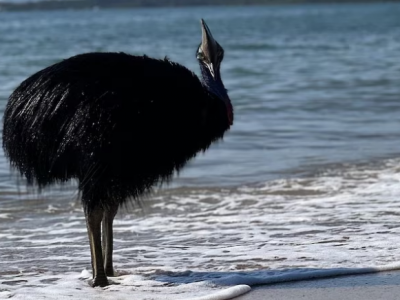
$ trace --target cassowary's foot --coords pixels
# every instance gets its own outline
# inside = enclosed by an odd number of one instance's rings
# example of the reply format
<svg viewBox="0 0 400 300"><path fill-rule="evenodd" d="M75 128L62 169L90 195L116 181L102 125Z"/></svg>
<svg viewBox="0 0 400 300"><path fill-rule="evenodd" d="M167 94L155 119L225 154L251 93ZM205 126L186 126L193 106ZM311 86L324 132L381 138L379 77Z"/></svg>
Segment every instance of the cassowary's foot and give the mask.
<svg viewBox="0 0 400 300"><path fill-rule="evenodd" d="M97 277L93 279L89 280L89 284L91 287L95 287L99 286L100 287L104 287L109 285L109 283L106 277L100 276L102 277Z"/></svg>
<svg viewBox="0 0 400 300"><path fill-rule="evenodd" d="M105 279L105 283L103 278L100 282L100 280L92 279L89 280L89 285L92 287L97 287L97 286L101 287L105 287L111 285L121 285L119 284L121 283L110 280Z"/></svg>

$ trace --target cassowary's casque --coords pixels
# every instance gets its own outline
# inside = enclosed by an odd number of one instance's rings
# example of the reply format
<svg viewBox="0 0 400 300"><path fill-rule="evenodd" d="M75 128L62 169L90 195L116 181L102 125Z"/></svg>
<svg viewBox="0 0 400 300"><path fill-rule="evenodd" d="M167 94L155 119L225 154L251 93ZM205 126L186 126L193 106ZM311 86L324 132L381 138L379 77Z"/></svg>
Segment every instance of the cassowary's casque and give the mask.
<svg viewBox="0 0 400 300"><path fill-rule="evenodd" d="M129 199L136 199L148 191L156 184L170 180L174 172L179 170L200 151L205 151L211 143L223 137L224 132L229 129L233 121L233 109L220 75L220 64L223 58L223 49L213 38L208 27L202 19L202 41L197 51L203 81L184 67L167 59L159 60L143 56L134 56L123 53L90 53L74 56L44 69L25 80L10 96L4 115L3 147L13 166L26 178L29 184L42 188L54 183L62 183L74 178L78 179L86 219L91 251L93 274L93 286L104 286L108 284L107 276L114 276L112 258L113 242L112 225L119 206Z"/></svg>

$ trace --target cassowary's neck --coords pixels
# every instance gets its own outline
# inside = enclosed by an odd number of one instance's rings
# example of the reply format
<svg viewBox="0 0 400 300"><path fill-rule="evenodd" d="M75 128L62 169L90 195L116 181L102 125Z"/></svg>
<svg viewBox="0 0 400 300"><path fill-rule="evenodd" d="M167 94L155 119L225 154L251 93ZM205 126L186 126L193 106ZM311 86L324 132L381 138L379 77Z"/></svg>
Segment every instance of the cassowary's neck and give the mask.
<svg viewBox="0 0 400 300"><path fill-rule="evenodd" d="M202 64L200 64L200 68L202 76L202 81L203 85L207 90L209 92L221 99L224 99L226 94L226 90L220 76L219 71L215 75L215 79L210 73L209 69Z"/></svg>
<svg viewBox="0 0 400 300"><path fill-rule="evenodd" d="M225 118L217 120L224 126L224 131L228 129L233 122L233 108L230 100L227 94L227 90L225 88L220 75L219 70L217 70L213 77L207 67L200 63L200 67L202 75L202 83L204 87L208 93L214 96L215 105L219 106L219 107L223 108L224 114L227 117Z"/></svg>

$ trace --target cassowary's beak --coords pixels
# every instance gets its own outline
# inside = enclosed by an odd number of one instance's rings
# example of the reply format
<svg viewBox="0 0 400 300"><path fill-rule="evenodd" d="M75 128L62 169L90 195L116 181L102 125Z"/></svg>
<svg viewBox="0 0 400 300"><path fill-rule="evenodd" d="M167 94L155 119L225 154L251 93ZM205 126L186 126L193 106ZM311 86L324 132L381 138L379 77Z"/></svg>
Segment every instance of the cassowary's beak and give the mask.
<svg viewBox="0 0 400 300"><path fill-rule="evenodd" d="M215 68L217 64L217 43L213 37L210 30L207 25L203 19L201 19L202 33L202 40L201 47L203 51L204 56L207 62L208 62L209 68L214 78L215 74Z"/></svg>
<svg viewBox="0 0 400 300"><path fill-rule="evenodd" d="M203 50L207 56L212 56L206 54L212 54L213 50L215 50L216 46L216 42L213 37L210 30L207 25L203 19L201 19L202 33L202 46Z"/></svg>

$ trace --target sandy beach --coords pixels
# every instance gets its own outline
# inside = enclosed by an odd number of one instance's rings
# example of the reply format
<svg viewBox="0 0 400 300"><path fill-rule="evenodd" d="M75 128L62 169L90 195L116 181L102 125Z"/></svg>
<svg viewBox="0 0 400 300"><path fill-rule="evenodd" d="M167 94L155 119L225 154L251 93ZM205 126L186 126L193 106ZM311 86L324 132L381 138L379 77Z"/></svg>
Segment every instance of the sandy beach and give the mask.
<svg viewBox="0 0 400 300"><path fill-rule="evenodd" d="M392 271L372 274L352 276L347 276L324 279L294 282L255 287L248 293L242 296L235 298L235 300L260 300L265 299L284 300L297 299L318 300L322 299L327 300L333 299L350 300L376 300L374 299L396 300L400 298L400 271Z"/></svg>

